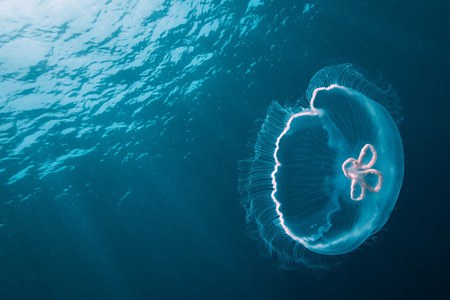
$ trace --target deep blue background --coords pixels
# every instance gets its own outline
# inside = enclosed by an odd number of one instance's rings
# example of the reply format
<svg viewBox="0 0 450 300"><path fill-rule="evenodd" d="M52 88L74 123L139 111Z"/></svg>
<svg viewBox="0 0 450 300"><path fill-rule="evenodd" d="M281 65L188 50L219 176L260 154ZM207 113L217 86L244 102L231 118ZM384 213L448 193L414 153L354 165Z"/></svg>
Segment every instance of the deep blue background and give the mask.
<svg viewBox="0 0 450 300"><path fill-rule="evenodd" d="M137 59L131 52L116 60L114 67L94 76L82 68L53 74L49 56L23 73L1 69L8 62L0 60L0 122L14 124L1 132L0 199L0 298L66 299L107 298L114 299L203 298L208 299L253 298L257 299L362 298L450 298L448 272L450 266L449 177L450 105L448 100L450 25L448 1L312 1L312 9L304 14L306 1L268 1L248 11L247 3L213 2L213 11L196 18L201 23L229 16L219 27L218 33L193 41L188 34L195 16L190 16L186 24L160 38L159 44L139 66L132 65ZM276 269L274 261L261 256L257 243L249 238L237 188L238 162L249 157L251 144L271 102L292 103L303 96L312 75L324 65L349 62L382 75L396 90L401 99L403 121L400 126L405 152L405 179L397 205L387 225L370 241L353 253L339 258L340 264L328 271L313 271L306 268L290 271ZM43 92L32 83L45 73L52 74L54 82L78 82L81 86L66 93L57 86L44 88L47 99L70 97L72 102L18 112L7 107L25 95ZM173 66L159 64L162 73L153 73L156 64L182 40L193 54ZM53 127L23 151L15 152L25 136L49 120L72 118ZM137 53L145 52L151 29L142 31L139 41L130 48ZM147 18L148 23L162 21L172 3L166 0L159 10ZM199 53L214 53L207 61L190 69L184 66ZM108 52L111 42L86 45L86 53L97 53L102 46ZM25 27L18 35L0 31L0 47L26 31ZM69 152L72 158L62 162L67 168L44 169ZM121 95L123 101L95 115L97 108ZM102 77L95 85L83 91L81 82L97 82L95 76ZM10 178L30 165L26 175L15 181ZM17 82L21 84L12 95L6 89ZM120 31L107 38L113 42L120 38ZM80 138L75 135L84 129L90 132ZM68 127L75 128L75 133L62 134ZM94 150L77 154L72 149ZM141 95L147 95L142 102L133 101ZM255 25L250 29L242 29L246 23ZM109 128L114 121L123 127ZM87 107L93 98L95 110ZM81 111L70 111L81 103ZM191 81L199 82L191 91ZM86 55L87 65L92 57Z"/></svg>

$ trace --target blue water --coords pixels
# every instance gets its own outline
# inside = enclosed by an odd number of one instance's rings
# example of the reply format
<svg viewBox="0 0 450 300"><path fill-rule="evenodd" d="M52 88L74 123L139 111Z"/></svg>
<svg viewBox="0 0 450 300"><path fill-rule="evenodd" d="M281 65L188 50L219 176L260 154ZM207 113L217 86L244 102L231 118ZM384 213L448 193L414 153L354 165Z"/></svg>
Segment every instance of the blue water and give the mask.
<svg viewBox="0 0 450 300"><path fill-rule="evenodd" d="M0 299L127 299L234 298L277 299L386 297L399 298L444 298L449 295L446 273L449 267L448 174L444 166L449 162L448 103L450 5L444 0L408 3L404 0L384 1L226 1L143 1L0 0ZM322 273L306 269L278 270L273 258L264 257L257 243L249 237L237 187L238 162L249 157L256 136L272 100L289 105L303 97L311 76L322 67L347 61L370 71L374 80L383 79L393 85L401 99L403 123L399 126L405 151L405 180L396 208L384 229L352 254L337 258L338 266Z"/></svg>

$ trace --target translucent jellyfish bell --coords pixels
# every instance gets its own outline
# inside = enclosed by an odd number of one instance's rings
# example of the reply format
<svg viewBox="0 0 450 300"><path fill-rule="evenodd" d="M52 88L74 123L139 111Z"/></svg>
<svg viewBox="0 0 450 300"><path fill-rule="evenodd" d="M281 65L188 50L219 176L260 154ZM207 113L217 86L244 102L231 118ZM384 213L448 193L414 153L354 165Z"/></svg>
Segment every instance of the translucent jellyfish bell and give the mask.
<svg viewBox="0 0 450 300"><path fill-rule="evenodd" d="M403 150L399 132L391 114L385 107L395 107L396 95L388 90L382 90L368 81L352 65L339 65L322 69L312 79L307 94L309 101L308 107L289 109L274 103L271 107L257 139L254 156L242 165L242 175L240 184L249 223L255 225L256 231L271 253L276 253L283 262L308 262L305 248L315 253L329 255L340 255L354 250L385 224L398 198L403 178Z"/></svg>

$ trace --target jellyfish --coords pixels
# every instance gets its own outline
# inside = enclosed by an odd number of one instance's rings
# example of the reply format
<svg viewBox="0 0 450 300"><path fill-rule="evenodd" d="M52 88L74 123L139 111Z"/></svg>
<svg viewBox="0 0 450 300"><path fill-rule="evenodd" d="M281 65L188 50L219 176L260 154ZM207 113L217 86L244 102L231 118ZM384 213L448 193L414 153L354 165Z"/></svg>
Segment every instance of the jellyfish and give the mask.
<svg viewBox="0 0 450 300"><path fill-rule="evenodd" d="M399 119L397 96L391 88L377 85L369 81L358 68L349 64L324 67L311 79L304 102L292 107L284 107L276 102L272 103L258 135L251 158L241 163L239 188L241 192L248 224L259 240L263 241L268 252L275 255L283 265L312 264L314 257L335 256L348 253L356 249L385 225L394 207L400 192L404 173L403 150L401 138L397 126Z"/></svg>

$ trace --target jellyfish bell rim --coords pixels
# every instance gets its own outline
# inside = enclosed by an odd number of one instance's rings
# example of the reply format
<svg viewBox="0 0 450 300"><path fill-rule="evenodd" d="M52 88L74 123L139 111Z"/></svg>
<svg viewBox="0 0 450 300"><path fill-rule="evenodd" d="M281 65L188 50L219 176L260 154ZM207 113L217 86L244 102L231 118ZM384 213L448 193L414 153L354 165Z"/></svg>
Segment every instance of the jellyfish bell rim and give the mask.
<svg viewBox="0 0 450 300"><path fill-rule="evenodd" d="M287 133L290 130L292 122L295 119L304 116L317 116L323 113L322 111L315 108L314 105L315 100L319 92L323 91L327 91L331 90L335 88L344 88L341 86L336 84L332 84L326 87L319 87L315 89L312 93L312 97L310 101L310 109L305 110L292 115L288 120L283 130L276 140L273 155L274 163L275 161L274 169L271 174L272 182L272 187L271 198L275 205L275 209L279 219L280 225L283 229L286 234L294 240L298 242L304 246L309 249L313 249L318 251L323 248L323 245L319 244L313 246L308 243L309 239L300 237L295 234L286 224L283 214L281 211L281 202L276 198L277 188L278 185L276 179L276 175L281 164L277 156L277 154L280 148L279 144L281 140Z"/></svg>

